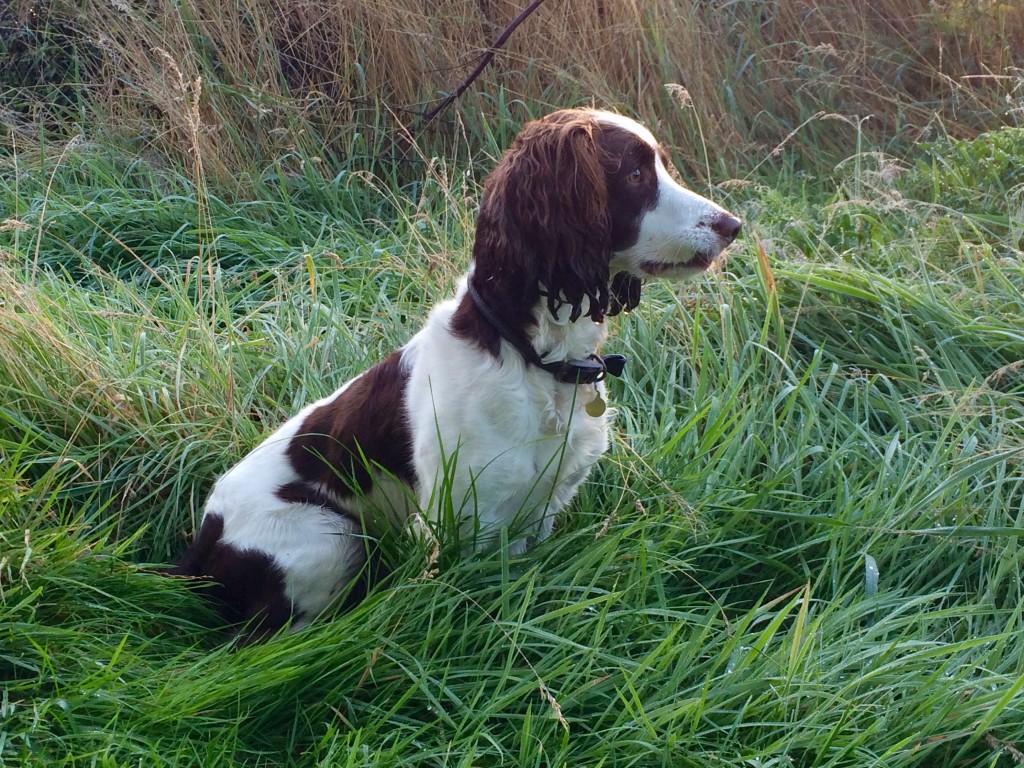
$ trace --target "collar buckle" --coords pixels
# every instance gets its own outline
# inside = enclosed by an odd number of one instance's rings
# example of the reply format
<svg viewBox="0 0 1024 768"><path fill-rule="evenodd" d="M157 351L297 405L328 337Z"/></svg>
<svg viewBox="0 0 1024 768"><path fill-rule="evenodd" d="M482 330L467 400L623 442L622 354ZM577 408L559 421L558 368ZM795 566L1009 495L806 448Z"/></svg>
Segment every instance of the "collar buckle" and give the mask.
<svg viewBox="0 0 1024 768"><path fill-rule="evenodd" d="M573 359L550 363L542 363L540 367L552 374L558 380L566 383L581 384L592 384L603 380L607 374L616 377L621 376L626 362L625 356L617 354L609 355L603 357L597 354L592 354L586 359Z"/></svg>

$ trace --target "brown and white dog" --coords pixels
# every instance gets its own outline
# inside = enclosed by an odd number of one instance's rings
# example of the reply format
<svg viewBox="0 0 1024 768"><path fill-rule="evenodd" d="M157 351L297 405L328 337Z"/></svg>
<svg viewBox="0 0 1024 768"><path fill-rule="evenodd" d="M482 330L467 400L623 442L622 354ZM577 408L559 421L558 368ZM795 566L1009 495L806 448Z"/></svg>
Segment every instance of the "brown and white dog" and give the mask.
<svg viewBox="0 0 1024 768"><path fill-rule="evenodd" d="M526 125L486 180L476 226L472 265L452 298L437 305L410 342L327 397L303 409L218 480L207 502L198 537L171 572L209 580L229 622L249 622L246 638L259 637L287 625L302 627L350 590L367 562L366 518L385 516L400 526L414 511L435 524L445 515L455 516L463 539L478 547L493 546L502 528L508 528L512 554L551 534L553 518L571 499L609 443L603 375L620 373L622 360L598 355L606 334L605 318L639 302L641 279L654 276L682 279L702 273L740 232L741 221L712 202L680 186L668 172L669 158L648 130L628 117L597 110L561 110Z"/></svg>

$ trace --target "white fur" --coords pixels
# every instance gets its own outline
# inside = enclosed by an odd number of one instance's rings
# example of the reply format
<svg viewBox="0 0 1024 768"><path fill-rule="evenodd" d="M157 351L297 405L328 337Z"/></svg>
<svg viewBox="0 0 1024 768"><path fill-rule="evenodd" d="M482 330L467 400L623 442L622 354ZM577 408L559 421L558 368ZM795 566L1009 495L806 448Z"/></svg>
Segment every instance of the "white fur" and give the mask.
<svg viewBox="0 0 1024 768"><path fill-rule="evenodd" d="M477 548L484 546L505 526L539 540L551 534L553 515L570 500L592 464L607 448L607 412L595 418L583 412L586 404L605 392L603 383L578 387L556 381L549 373L525 364L518 352L504 341L500 361L448 332L449 320L465 291L464 277L455 299L436 306L424 327L407 346L404 358L412 363L406 404L410 418L420 506L435 524L449 502L462 519L462 537L476 537ZM569 307L562 307L558 320L541 311L534 346L538 353L550 350L549 359L583 358L597 350L606 333L604 326L586 319L569 324ZM512 552L524 551L527 539L518 537L511 546ZM455 471L444 477L446 463L456 455ZM442 497L438 492L444 479L451 492Z"/></svg>

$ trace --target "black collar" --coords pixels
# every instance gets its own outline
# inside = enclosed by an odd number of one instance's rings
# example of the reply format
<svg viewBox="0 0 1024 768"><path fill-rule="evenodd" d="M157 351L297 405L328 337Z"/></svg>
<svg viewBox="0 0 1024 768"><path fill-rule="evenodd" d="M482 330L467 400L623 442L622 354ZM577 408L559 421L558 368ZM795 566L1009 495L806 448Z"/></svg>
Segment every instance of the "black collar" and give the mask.
<svg viewBox="0 0 1024 768"><path fill-rule="evenodd" d="M602 356L593 353L585 359L574 359L545 363L533 348L516 337L484 301L469 278L467 282L468 294L478 310L499 335L519 352L526 362L548 372L560 382L578 384L591 384L603 380L606 375L621 376L626 360L625 356L617 354Z"/></svg>

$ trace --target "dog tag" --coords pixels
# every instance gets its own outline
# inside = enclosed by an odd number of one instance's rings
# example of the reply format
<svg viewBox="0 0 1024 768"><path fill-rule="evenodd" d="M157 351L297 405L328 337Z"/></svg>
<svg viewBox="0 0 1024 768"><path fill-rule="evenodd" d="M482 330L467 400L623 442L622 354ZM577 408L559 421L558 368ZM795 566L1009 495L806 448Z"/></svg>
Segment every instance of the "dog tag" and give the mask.
<svg viewBox="0 0 1024 768"><path fill-rule="evenodd" d="M595 399L586 404L585 411L590 417L599 417L606 411L606 404L599 392L597 393Z"/></svg>

